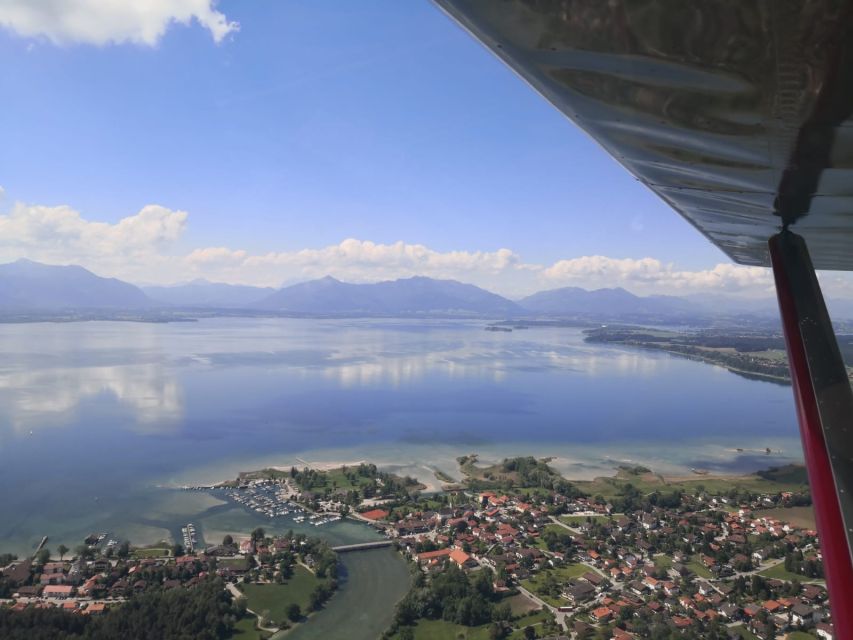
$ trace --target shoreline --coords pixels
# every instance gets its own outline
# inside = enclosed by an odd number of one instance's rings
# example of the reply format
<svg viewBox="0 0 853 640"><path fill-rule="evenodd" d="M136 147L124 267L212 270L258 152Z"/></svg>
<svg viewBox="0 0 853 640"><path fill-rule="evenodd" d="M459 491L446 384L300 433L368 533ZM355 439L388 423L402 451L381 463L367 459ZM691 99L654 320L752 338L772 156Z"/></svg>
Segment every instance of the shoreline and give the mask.
<svg viewBox="0 0 853 640"><path fill-rule="evenodd" d="M439 448L420 445L409 447L392 442L372 447L376 454L367 458L358 447L353 456L346 456L343 450L310 450L298 455L284 453L280 456L269 456L224 465L234 474L223 478L222 469L215 475L208 466L186 470L181 476L150 485L161 489L178 490L188 487L220 487L233 482L240 475L268 469L286 473L294 466L300 470L305 467L322 472L346 466L351 467L370 462L381 470L401 475L411 475L428 487L421 492L440 492L443 486L450 483L441 476L464 479L456 459L477 449L481 463L494 463L506 458L521 456L552 458L551 466L570 482L582 482L617 474L620 465L642 465L654 469L663 476L691 476L694 468L708 470L714 476L741 476L775 466L803 463L799 437L772 436L746 438L742 441L692 440L664 443L664 448L649 440L630 440L608 443L543 443L532 446L526 442ZM770 455L764 455L767 448L771 450Z"/></svg>

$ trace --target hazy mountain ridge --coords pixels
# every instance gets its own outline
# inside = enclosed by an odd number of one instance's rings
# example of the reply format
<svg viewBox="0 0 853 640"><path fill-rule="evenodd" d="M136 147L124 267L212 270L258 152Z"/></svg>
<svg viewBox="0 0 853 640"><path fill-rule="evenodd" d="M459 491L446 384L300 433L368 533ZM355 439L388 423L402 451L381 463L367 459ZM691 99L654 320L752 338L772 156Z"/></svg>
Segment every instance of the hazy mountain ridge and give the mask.
<svg viewBox="0 0 853 640"><path fill-rule="evenodd" d="M67 309L136 309L154 306L151 300L136 286L117 279L100 277L80 266L64 266L48 265L23 259L0 266L0 309L48 310Z"/></svg>
<svg viewBox="0 0 853 640"><path fill-rule="evenodd" d="M773 299L741 299L719 294L676 296L638 296L620 288L589 290L577 287L566 287L542 291L515 301L470 284L420 276L366 284L345 283L330 276L277 289L219 283L197 280L180 285L139 287L117 279L101 277L79 266L47 265L23 259L0 266L0 312L10 313L24 311L89 310L159 310L172 314L181 310L203 309L215 314L218 309L228 314L247 312L281 314L370 316L451 315L497 318L541 317L570 318L586 321L689 321L694 319L744 315L776 317ZM841 318L853 315L845 313L853 307L849 301L840 300L828 305Z"/></svg>
<svg viewBox="0 0 853 640"><path fill-rule="evenodd" d="M156 285L142 286L142 290L154 303L162 303L174 306L215 308L219 307L236 308L250 308L276 290L270 287L258 287L246 285L237 285L212 282L203 279L199 279L184 284L161 286Z"/></svg>
<svg viewBox="0 0 853 640"><path fill-rule="evenodd" d="M515 302L475 286L451 280L438 280L418 276L410 278L367 284L345 283L328 276L319 280L315 280L286 287L274 293L259 303L258 308L281 311L324 314L328 313L401 314L454 313L485 315L517 315L523 311Z"/></svg>
<svg viewBox="0 0 853 640"><path fill-rule="evenodd" d="M539 292L519 300L519 304L528 311L548 315L636 315L699 314L703 311L701 307L686 299L669 296L637 296L621 288L605 288L592 291L577 287L566 287Z"/></svg>

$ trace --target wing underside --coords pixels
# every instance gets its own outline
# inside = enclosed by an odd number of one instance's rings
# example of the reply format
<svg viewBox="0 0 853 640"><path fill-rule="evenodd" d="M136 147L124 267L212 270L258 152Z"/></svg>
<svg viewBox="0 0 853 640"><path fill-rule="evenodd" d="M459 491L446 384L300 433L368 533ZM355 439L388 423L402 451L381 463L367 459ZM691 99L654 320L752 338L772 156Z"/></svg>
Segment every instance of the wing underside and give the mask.
<svg viewBox="0 0 853 640"><path fill-rule="evenodd" d="M598 141L617 160L738 264L770 266L767 239L786 223L807 240L816 269L853 270L853 77L853 37L850 2L765 0L436 0L438 4L568 117Z"/></svg>

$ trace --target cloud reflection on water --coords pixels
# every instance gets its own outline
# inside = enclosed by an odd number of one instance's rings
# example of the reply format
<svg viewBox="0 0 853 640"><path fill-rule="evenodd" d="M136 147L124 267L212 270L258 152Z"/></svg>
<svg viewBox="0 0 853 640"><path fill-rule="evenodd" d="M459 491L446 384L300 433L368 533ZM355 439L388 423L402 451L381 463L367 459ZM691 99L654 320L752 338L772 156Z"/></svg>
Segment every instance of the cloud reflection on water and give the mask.
<svg viewBox="0 0 853 640"><path fill-rule="evenodd" d="M105 394L114 397L119 404L131 410L136 422L129 427L139 433L165 433L177 428L184 414L183 392L179 384L162 366L154 364L139 365L54 368L25 372L0 373L0 434L4 422L10 426L12 432L21 435L48 425L63 425L85 400Z"/></svg>

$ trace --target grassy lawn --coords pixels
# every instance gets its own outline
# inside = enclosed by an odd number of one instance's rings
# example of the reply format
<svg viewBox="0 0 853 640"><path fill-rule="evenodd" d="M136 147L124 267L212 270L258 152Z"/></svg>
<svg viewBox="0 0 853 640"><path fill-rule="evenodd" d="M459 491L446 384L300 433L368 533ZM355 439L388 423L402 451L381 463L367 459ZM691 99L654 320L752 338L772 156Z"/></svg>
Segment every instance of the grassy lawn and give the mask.
<svg viewBox="0 0 853 640"><path fill-rule="evenodd" d="M727 492L733 488L760 493L776 493L782 491L800 491L806 486L799 472L795 470L787 474L781 474L772 479L762 478L756 475L736 476L724 476L702 475L679 477L665 477L654 474L635 474L630 477L600 477L590 481L579 481L573 482L577 487L590 495L600 495L608 499L619 496L624 486L628 482L645 494L655 491L665 492L677 489L690 493L696 492L697 487L702 486L706 492L719 495Z"/></svg>
<svg viewBox="0 0 853 640"><path fill-rule="evenodd" d="M541 531L540 536L536 539L534 544L539 548L543 550L547 550L547 546L543 538L545 533L548 531L553 531L558 534L562 535L571 536L571 532L565 528L557 524L549 524Z"/></svg>
<svg viewBox="0 0 853 640"><path fill-rule="evenodd" d="M759 575L765 577L789 581L798 580L801 582L823 582L822 580L810 578L803 575L787 571L784 566L784 562L759 572Z"/></svg>
<svg viewBox="0 0 853 640"><path fill-rule="evenodd" d="M731 630L737 632L743 640L760 640L759 638L743 625L738 625L730 628Z"/></svg>
<svg viewBox="0 0 853 640"><path fill-rule="evenodd" d="M809 529L816 529L814 512L812 506L800 506L798 507L777 508L766 510L762 510L755 512L756 517L771 517L798 527Z"/></svg>
<svg viewBox="0 0 853 640"><path fill-rule="evenodd" d="M255 628L257 617L248 614L236 623L231 638L234 640L266 640L271 634L261 631Z"/></svg>
<svg viewBox="0 0 853 640"><path fill-rule="evenodd" d="M141 548L139 549L134 549L132 555L135 557L140 559L145 558L171 556L171 548Z"/></svg>
<svg viewBox="0 0 853 640"><path fill-rule="evenodd" d="M488 630L490 625L484 625L476 627L468 627L440 620L420 620L414 628L414 636L416 640L454 640L458 638L463 638L466 640L488 640L489 636Z"/></svg>
<svg viewBox="0 0 853 640"><path fill-rule="evenodd" d="M545 576L549 574L554 576L558 582L562 584L593 570L582 564L571 564L557 568L545 570L540 572L528 579L521 582L522 586L552 606L557 607L565 605L566 601L559 597L540 594L538 590L539 585L544 581Z"/></svg>
<svg viewBox="0 0 853 640"><path fill-rule="evenodd" d="M511 612L515 616L524 615L531 611L540 610L540 606L522 594L518 594L503 600L510 605Z"/></svg>
<svg viewBox="0 0 853 640"><path fill-rule="evenodd" d="M570 564L556 568L548 570L548 572L554 574L558 580L567 581L573 578L579 577L588 572L596 573L595 571L582 564Z"/></svg>
<svg viewBox="0 0 853 640"><path fill-rule="evenodd" d="M303 613L307 613L309 599L309 595L321 581L310 572L301 566L296 566L292 577L284 584L239 584L241 590L247 598L247 607L259 614L265 611L269 611L269 620L279 624L287 619L286 611L288 606L294 602L299 605Z"/></svg>
<svg viewBox="0 0 853 640"><path fill-rule="evenodd" d="M233 558L219 559L217 565L217 566L221 568L236 569L248 569L248 562L247 558L243 557Z"/></svg>
<svg viewBox="0 0 853 640"><path fill-rule="evenodd" d="M519 628L540 623L546 620L553 618L552 614L548 611L544 609L541 609L529 615L522 616L514 621L514 625Z"/></svg>
<svg viewBox="0 0 853 640"><path fill-rule="evenodd" d="M573 515L565 515L559 517L560 520L570 526L575 526L583 524L590 520L593 522L606 523L610 520L610 516L598 515L591 516Z"/></svg>
<svg viewBox="0 0 853 640"><path fill-rule="evenodd" d="M710 570L697 560L691 560L684 565L697 576L702 578L711 579L713 575Z"/></svg>
<svg viewBox="0 0 853 640"><path fill-rule="evenodd" d="M553 616L549 611L542 610L529 616L524 616L518 619L513 622L515 628L513 632L508 636L509 640L524 640L524 628L531 626L537 629L537 635L542 636L542 630L540 625L547 620L552 620Z"/></svg>
<svg viewBox="0 0 853 640"><path fill-rule="evenodd" d="M653 560L656 568L666 570L671 569L673 561L671 557L667 555L658 555L653 557Z"/></svg>
<svg viewBox="0 0 853 640"><path fill-rule="evenodd" d="M554 607L564 606L567 601L561 598L548 595L540 594L537 589L538 585L534 578L521 581L521 586L537 596L550 605Z"/></svg>
<svg viewBox="0 0 853 640"><path fill-rule="evenodd" d="M793 631L788 634L787 637L788 640L814 640L817 636L801 631Z"/></svg>
<svg viewBox="0 0 853 640"><path fill-rule="evenodd" d="M416 640L487 640L489 636L489 629L491 625L487 624L474 627L468 627L441 620L420 619L414 628L414 636ZM509 636L509 640L523 639L523 629L528 626L540 626L544 621L552 619L550 612L541 609L529 615L524 615L513 621L515 629Z"/></svg>

